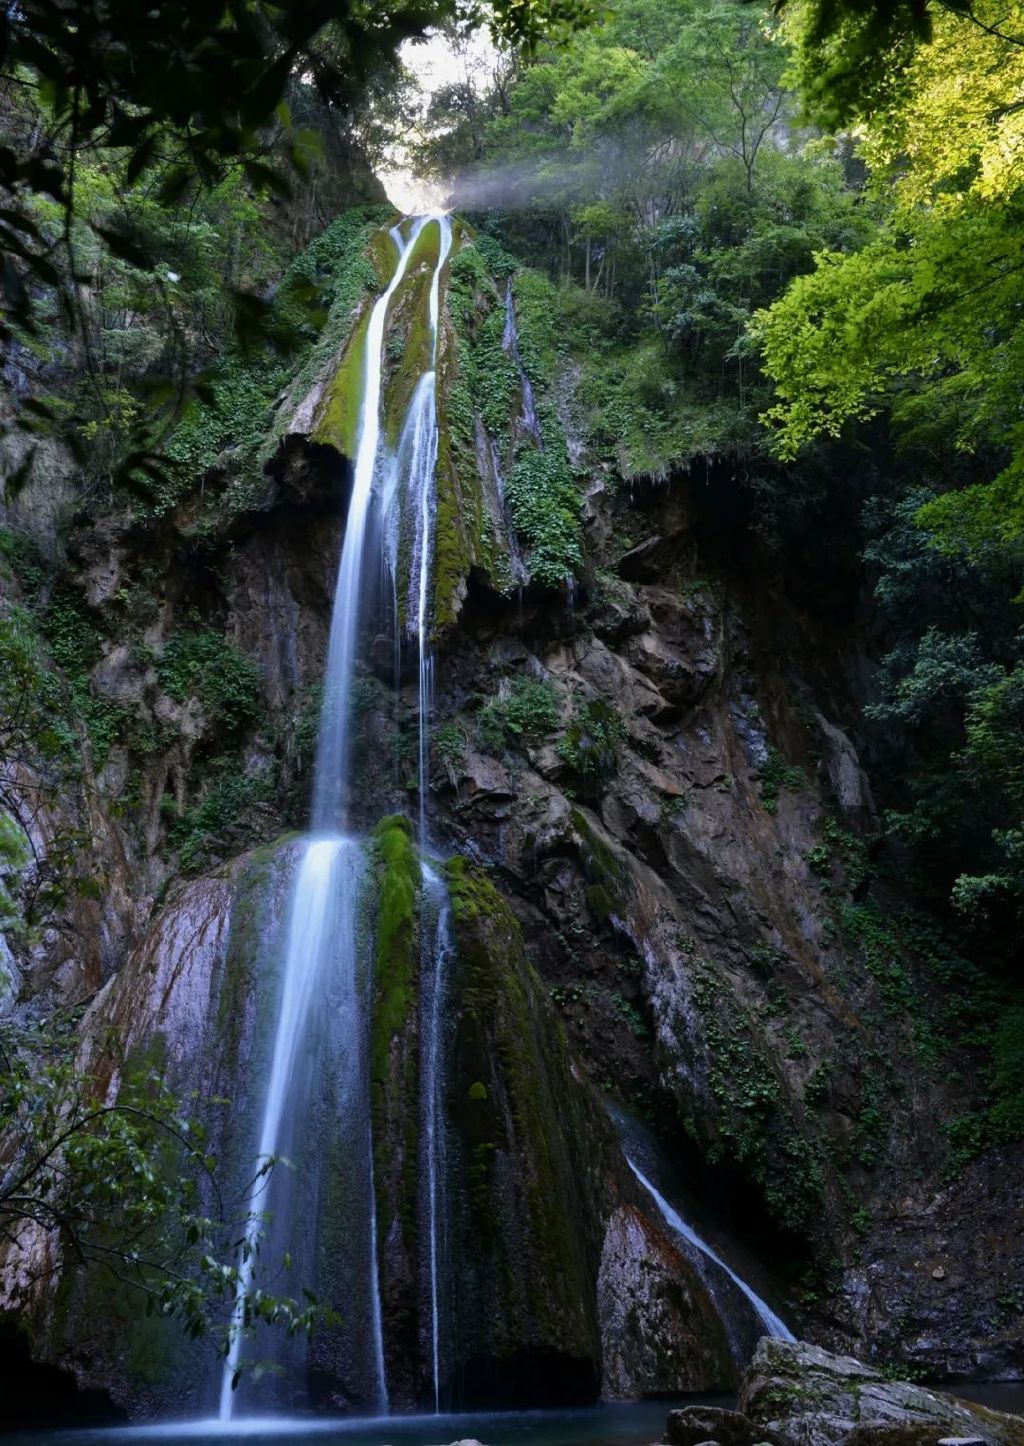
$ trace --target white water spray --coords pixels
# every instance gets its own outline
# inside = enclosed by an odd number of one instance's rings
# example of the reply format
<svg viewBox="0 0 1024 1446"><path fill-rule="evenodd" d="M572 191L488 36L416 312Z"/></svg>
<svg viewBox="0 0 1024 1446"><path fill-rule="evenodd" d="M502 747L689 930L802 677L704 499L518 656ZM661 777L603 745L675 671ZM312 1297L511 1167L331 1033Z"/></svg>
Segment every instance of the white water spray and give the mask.
<svg viewBox="0 0 1024 1446"><path fill-rule="evenodd" d="M651 1197L666 1223L693 1248L722 1271L742 1293L752 1307L766 1334L777 1339L792 1341L796 1338L782 1320L767 1304L683 1219L627 1155L626 1160L634 1176Z"/></svg>

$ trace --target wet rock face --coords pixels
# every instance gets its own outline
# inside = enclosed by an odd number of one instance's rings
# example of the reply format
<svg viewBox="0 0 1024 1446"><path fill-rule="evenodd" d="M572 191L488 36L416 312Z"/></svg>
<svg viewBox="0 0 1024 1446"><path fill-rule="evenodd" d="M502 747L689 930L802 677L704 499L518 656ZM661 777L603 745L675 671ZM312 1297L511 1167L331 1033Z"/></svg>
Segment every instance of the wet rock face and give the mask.
<svg viewBox="0 0 1024 1446"><path fill-rule="evenodd" d="M610 1217L605 1235L597 1291L598 1314L601 1324L603 1372L600 1391L604 1399L631 1399L637 1396L725 1389L734 1382L722 1325L707 1296L674 1243L633 1206L622 1206ZM707 1431L694 1440L708 1440ZM691 1440L677 1446L695 1446Z"/></svg>
<svg viewBox="0 0 1024 1446"><path fill-rule="evenodd" d="M941 1373L1015 1375L1023 1361L1020 1312L994 1313L990 1302L1024 1272L1024 1245L1013 1232L1018 1171L979 1163L963 1181L943 1181L946 1144L935 1117L966 1107L955 1071L931 1070L919 1041L933 1027L941 1043L942 991L908 960L905 1002L893 1006L869 931L889 906L867 903L862 871L874 822L871 790L857 750L856 660L836 663L847 643L804 616L776 582L746 582L709 562L698 539L684 485L676 484L633 508L597 488L588 496L588 529L599 572L576 609L539 599L505 607L471 588L458 630L437 659L437 725L459 741L432 769L438 835L494 866L577 1053L593 1079L652 1120L718 1218L779 1269L783 1294L801 1281L782 1314L798 1325L807 1269L812 1297L803 1327L831 1344L879 1351ZM480 708L518 678L543 682L554 698L560 722L546 734L495 742L480 735ZM575 771L560 742L581 705L606 705L623 723L615 764L596 778ZM643 539L623 550L622 533ZM948 1272L933 1278L931 1256ZM859 1219L851 1229L851 1190Z"/></svg>
<svg viewBox="0 0 1024 1446"><path fill-rule="evenodd" d="M464 1377L463 1404L527 1401L568 1404L601 1396L627 1399L655 1392L690 1391L727 1387L733 1380L723 1329L701 1279L676 1245L644 1211L601 1102L568 1054L563 1028L524 953L519 923L485 874L460 858L447 863L457 961L452 997L454 1028L448 1086L459 1186L453 1197L452 1307Z"/></svg>
<svg viewBox="0 0 1024 1446"><path fill-rule="evenodd" d="M1024 1341L1021 1329L1020 1221L1024 1218L1024 1150L1001 1146L968 1165L961 1180L935 1193L921 1192L911 1184L875 1232L870 1257L851 1272L845 1286L846 1298L882 1357L902 1355L927 1373L954 1379L975 1375L1003 1381L1024 1379Z"/></svg>
<svg viewBox="0 0 1024 1446"><path fill-rule="evenodd" d="M780 1446L938 1446L952 1439L981 1441L993 1446L1020 1446L1024 1441L1024 1422L1019 1417L1004 1415L909 1382L887 1381L880 1373L852 1358L834 1355L804 1342L788 1343L763 1339L740 1391L739 1408L753 1423L758 1434Z"/></svg>

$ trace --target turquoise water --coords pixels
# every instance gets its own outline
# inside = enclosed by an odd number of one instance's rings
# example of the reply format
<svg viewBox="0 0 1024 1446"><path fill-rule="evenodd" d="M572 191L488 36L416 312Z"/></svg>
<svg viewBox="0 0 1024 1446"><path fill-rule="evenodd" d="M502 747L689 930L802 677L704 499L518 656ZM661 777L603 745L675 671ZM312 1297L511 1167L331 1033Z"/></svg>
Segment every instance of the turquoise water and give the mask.
<svg viewBox="0 0 1024 1446"><path fill-rule="evenodd" d="M265 1419L236 1419L223 1425L217 1420L171 1423L149 1426L50 1430L3 1435L4 1446L143 1446L179 1442L184 1446L238 1446L258 1442L273 1446L330 1446L334 1442L349 1446L439 1446L475 1439L489 1446L649 1446L663 1436L666 1414L675 1402L659 1401L633 1404L610 1404L572 1410L442 1415L415 1415L367 1418Z"/></svg>

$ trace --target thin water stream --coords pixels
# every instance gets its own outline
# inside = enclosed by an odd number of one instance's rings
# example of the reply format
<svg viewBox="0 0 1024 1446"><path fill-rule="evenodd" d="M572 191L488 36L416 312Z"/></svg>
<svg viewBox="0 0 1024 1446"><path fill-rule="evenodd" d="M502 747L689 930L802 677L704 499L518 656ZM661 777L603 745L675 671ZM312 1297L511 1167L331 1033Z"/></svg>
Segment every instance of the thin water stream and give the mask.
<svg viewBox="0 0 1024 1446"><path fill-rule="evenodd" d="M797 1339L783 1321L771 1308L697 1233L680 1215L627 1155L626 1160L633 1174L652 1199L668 1227L699 1254L709 1261L735 1285L749 1303L766 1335L788 1341Z"/></svg>

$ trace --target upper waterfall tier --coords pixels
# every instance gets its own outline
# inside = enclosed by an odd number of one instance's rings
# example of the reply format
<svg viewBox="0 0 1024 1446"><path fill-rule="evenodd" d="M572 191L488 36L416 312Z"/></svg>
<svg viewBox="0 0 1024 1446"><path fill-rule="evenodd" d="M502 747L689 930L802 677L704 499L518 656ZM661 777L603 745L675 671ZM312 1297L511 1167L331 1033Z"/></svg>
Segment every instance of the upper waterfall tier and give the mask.
<svg viewBox="0 0 1024 1446"><path fill-rule="evenodd" d="M423 446L417 419L433 387L438 433L433 504L434 546L429 570L424 567L420 520L401 503L395 512L387 475L379 480L387 493L388 536L400 632L417 638L425 618L431 641L448 631L459 617L470 574L503 596L527 585L565 593L582 567L579 491L573 478L564 418L557 395L557 338L551 334L551 306L490 238L480 238L462 221L439 217L408 219L390 228L368 229L351 274L373 280L369 290L337 289L351 310L333 320L313 358L300 370L283 407L278 433L332 447L354 464L349 526L358 530L372 448L378 441L392 459ZM368 427L364 424L365 378L378 400Z"/></svg>

